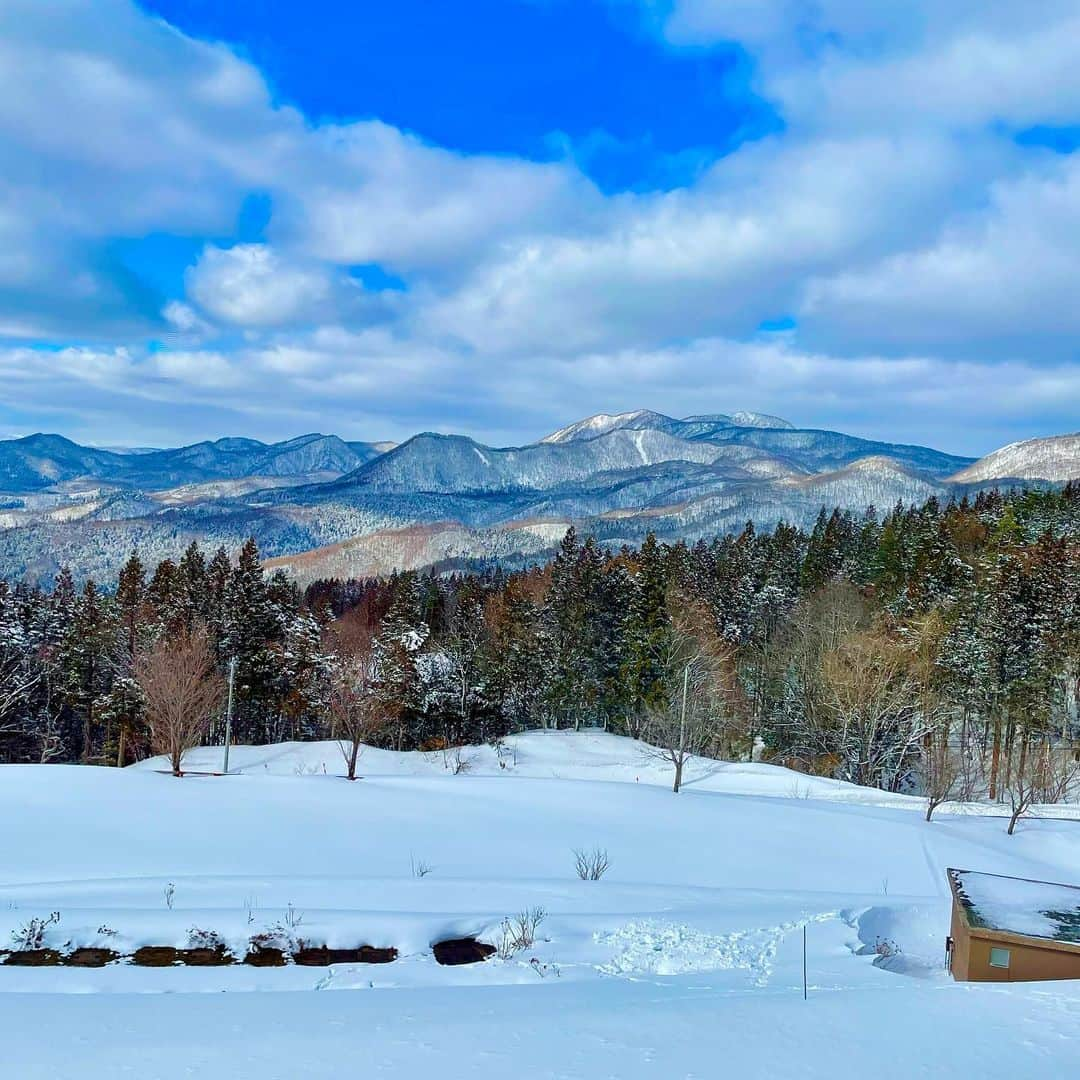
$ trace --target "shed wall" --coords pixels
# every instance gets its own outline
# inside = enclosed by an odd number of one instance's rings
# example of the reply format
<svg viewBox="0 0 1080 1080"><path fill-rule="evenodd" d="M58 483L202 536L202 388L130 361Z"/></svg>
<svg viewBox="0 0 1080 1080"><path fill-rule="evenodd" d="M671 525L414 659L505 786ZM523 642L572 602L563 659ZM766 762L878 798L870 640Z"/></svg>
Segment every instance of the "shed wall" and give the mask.
<svg viewBox="0 0 1080 1080"><path fill-rule="evenodd" d="M1012 982L1075 979L1080 981L1080 950L1075 946L1056 947L1050 944L1043 946L1019 939L1014 935L982 930L970 930L954 898L951 925L953 948L951 971L957 981ZM990 952L992 948L1009 949L1010 963L1007 969L990 966Z"/></svg>

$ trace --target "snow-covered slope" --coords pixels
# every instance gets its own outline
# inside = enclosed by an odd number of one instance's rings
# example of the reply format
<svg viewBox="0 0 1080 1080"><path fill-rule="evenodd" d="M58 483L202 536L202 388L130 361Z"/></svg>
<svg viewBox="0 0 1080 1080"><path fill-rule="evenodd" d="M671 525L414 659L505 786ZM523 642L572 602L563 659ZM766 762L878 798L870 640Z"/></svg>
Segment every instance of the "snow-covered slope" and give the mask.
<svg viewBox="0 0 1080 1080"><path fill-rule="evenodd" d="M696 761L679 796L668 790L669 770L638 743L602 734L532 733L451 756L364 751L360 781L347 783L336 743L232 749L233 775L171 778L148 764L125 770L68 766L0 766L0 941L55 910L44 944L63 950L91 943L123 953L143 944L188 945L194 932L214 932L234 953L268 930L343 949L362 943L399 949L399 959L386 965L49 968L0 966L0 1033L5 1073L26 1080L75 1076L284 1080L347 1074L360 1060L393 1077L548 1078L711 1076L719 1060L734 1077L908 1080L914 1062L921 1077L1064 1077L1080 1068L1080 987L1068 984L959 986L941 970L949 914L948 865L1067 882L1080 864L1078 822L1040 816L1008 838L1003 819L975 808L925 823L919 801L810 778L769 766ZM440 967L432 958L431 943L462 934L498 941L503 918L542 908L533 945L473 967ZM611 866L599 882L578 880L574 849L604 848ZM218 766L220 747L194 753L192 768ZM803 929L807 942L808 1002L801 996Z"/></svg>
<svg viewBox="0 0 1080 1080"><path fill-rule="evenodd" d="M743 526L748 519L767 529L782 521L809 526L823 506L861 510L965 493L967 485L1004 479L1076 476L1077 434L1006 448L979 463L926 447L870 440L834 431L794 428L786 421L756 413L704 414L676 419L648 410L589 417L526 447L492 448L464 436L424 433L398 445L346 443L335 436L312 434L272 446L239 438L138 455L107 454L48 437L0 444L0 478L7 467L14 483L34 488L5 498L0 513L0 576L48 580L65 561L87 576L111 577L136 545L148 560L177 556L191 540L234 548L253 535L265 554L312 573L319 564L351 567L359 574L497 558L509 566L547 555L531 534L517 533L518 522L573 523L611 544L639 543L650 529L667 541L690 540ZM446 549L439 549L434 524L445 534ZM425 551L435 556L432 562L418 562Z"/></svg>
<svg viewBox="0 0 1080 1080"><path fill-rule="evenodd" d="M785 429L794 427L788 421L766 414L743 411L727 414L694 415L679 420L650 410L637 410L618 414L598 414L581 420L550 434L540 441L544 443L562 443L586 440L620 429L654 429L683 438L708 437L716 431L736 427Z"/></svg>
<svg viewBox="0 0 1080 1080"><path fill-rule="evenodd" d="M133 456L79 445L61 436L41 433L16 439L0 440L0 490L16 492L31 492L78 477L103 475L122 469Z"/></svg>
<svg viewBox="0 0 1080 1080"><path fill-rule="evenodd" d="M282 476L299 475L321 472L346 473L378 455L373 451L361 453L338 437L333 435L311 434L273 445L255 462L248 467L262 475Z"/></svg>
<svg viewBox="0 0 1080 1080"><path fill-rule="evenodd" d="M960 483L971 483L1009 479L1039 479L1049 481L1065 481L1080 478L1080 432L1066 435L1027 440L1010 444L993 452L953 475L950 480Z"/></svg>
<svg viewBox="0 0 1080 1080"><path fill-rule="evenodd" d="M726 431L719 431L708 436L712 441L756 447L763 451L790 459L809 471L821 472L842 468L862 458L873 457L887 458L906 467L920 470L943 477L970 463L970 459L915 445L887 443L829 431L810 429L733 428Z"/></svg>
<svg viewBox="0 0 1080 1080"><path fill-rule="evenodd" d="M644 428L677 433L679 421L650 410L636 410L629 412L614 414L601 413L586 418L554 432L541 439L541 443L564 443L592 439L615 430Z"/></svg>
<svg viewBox="0 0 1080 1080"><path fill-rule="evenodd" d="M553 525L537 523L486 529L472 529L455 522L437 522L377 530L338 543L268 560L266 564L268 570L285 569L302 587L317 579L348 579L390 574L396 571L423 569L455 570L497 561L506 566L515 566L542 559L555 548L566 532L569 522L565 520Z"/></svg>
<svg viewBox="0 0 1080 1080"><path fill-rule="evenodd" d="M336 494L351 488L391 492L499 492L526 489L542 490L606 472L651 466L673 460L709 465L727 456L723 447L680 439L655 429L618 428L587 440L562 443L542 443L520 448L499 449L485 446L465 437L427 433L417 436L325 489Z"/></svg>
<svg viewBox="0 0 1080 1080"><path fill-rule="evenodd" d="M273 444L245 438L224 438L172 449L117 452L82 446L56 435L37 434L20 439L0 440L0 491L28 492L79 479L150 490L158 490L211 481L261 476L278 478L328 473L341 475L378 456L389 444L347 443L334 435L310 434Z"/></svg>
<svg viewBox="0 0 1080 1080"><path fill-rule="evenodd" d="M769 428L791 428L795 425L784 419L768 414L746 411L737 411L732 413L730 419L735 426ZM695 419L691 417L686 420Z"/></svg>
<svg viewBox="0 0 1080 1080"><path fill-rule="evenodd" d="M730 414L717 414L695 415L683 418L682 424L725 422L728 426L789 429L795 427L790 421L768 414L749 411L737 411Z"/></svg>
<svg viewBox="0 0 1080 1080"><path fill-rule="evenodd" d="M910 503L921 503L934 496L944 496L948 490L947 486L931 477L905 466L890 458L879 456L870 456L856 461L842 469L831 472L815 474L803 478L781 479L778 485L798 487L821 506L837 506L849 508L860 505L888 506L898 500Z"/></svg>

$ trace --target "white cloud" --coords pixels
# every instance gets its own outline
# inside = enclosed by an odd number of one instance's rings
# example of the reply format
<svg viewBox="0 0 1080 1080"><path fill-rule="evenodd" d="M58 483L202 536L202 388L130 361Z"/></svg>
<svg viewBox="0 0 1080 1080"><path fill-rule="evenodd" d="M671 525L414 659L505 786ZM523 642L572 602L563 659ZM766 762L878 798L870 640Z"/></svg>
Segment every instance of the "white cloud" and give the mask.
<svg viewBox="0 0 1080 1080"><path fill-rule="evenodd" d="M655 345L669 340L716 333L751 334L762 320L797 309L807 276L841 268L919 237L929 240L958 192L977 170L987 175L1001 154L990 146L973 147L967 159L948 142L937 138L894 139L869 136L857 139L825 139L811 143L770 140L717 163L694 189L623 201L610 213L606 229L576 234L539 237L508 246L504 256L482 263L460 290L427 305L425 327L460 338L476 349L581 349L623 344Z"/></svg>
<svg viewBox="0 0 1080 1080"><path fill-rule="evenodd" d="M802 311L805 327L837 348L860 351L870 342L895 350L933 348L938 351L996 357L1026 355L1075 360L1080 327L1080 306L1076 302L1076 285L1080 275L1080 159L1057 158L1037 175L1027 175L993 187L987 206L949 224L931 244L890 255L872 264L811 281Z"/></svg>
<svg viewBox="0 0 1080 1080"><path fill-rule="evenodd" d="M1080 69L1070 54L1080 32L1076 0L677 0L663 31L673 48L741 41L755 64L755 86L783 115L785 130L735 151L674 192L603 197L574 165L452 152L377 121L319 125L274 102L259 71L223 46L191 40L124 0L9 0L0 9L0 338L99 344L56 352L8 347L0 357L0 381L7 400L89 424L172 422L200 435L240 429L257 435L336 426L348 434L401 437L420 427L462 428L509 442L540 433L583 411L647 406L685 412L751 407L882 435L947 443L960 420L971 426L969 451L1071 422L1080 405L1075 356L1080 170L1073 159L1015 145L1013 128L1080 121ZM112 241L159 232L205 244L180 296L156 296L108 260ZM272 210L264 242L227 244L246 196L266 195ZM406 279L408 291L365 292L348 268L374 262ZM793 313L800 324L787 343L755 337L759 323ZM167 340L165 352L145 352L148 337Z"/></svg>
<svg viewBox="0 0 1080 1080"><path fill-rule="evenodd" d="M68 349L45 353L28 349L0 349L0 380L17 390L22 407L46 412L65 433L91 441L117 441L117 413L126 414L129 437L147 443L170 443L228 433L281 438L330 426L347 437L403 439L422 429L465 432L500 445L538 437L602 401L610 412L648 406L676 415L750 408L785 416L800 425L829 427L896 441L898 415L904 415L903 436L956 452L978 454L1027 432L1034 413L1058 430L1075 428L1075 402L1080 399L1080 369L1077 365L983 364L915 355L893 358L866 354L846 359L799 349L779 335L744 342L717 337L658 349L630 348L565 355L543 354L483 363L484 392L476 394L477 359L457 351L403 339L383 328L355 332L327 329L266 345L249 346L236 351L180 350L150 354L124 350Z"/></svg>
<svg viewBox="0 0 1080 1080"><path fill-rule="evenodd" d="M445 269L470 261L513 236L543 228L584 224L587 209L599 209L600 196L572 167L555 164L540 164L507 158L462 155L424 144L419 139L376 121L321 129L310 138L281 191L280 215L274 224L274 235L310 255L339 263L383 263L397 271Z"/></svg>
<svg viewBox="0 0 1080 1080"><path fill-rule="evenodd" d="M12 0L0 9L0 236L18 228L9 247L49 271L19 276L34 295L19 296L19 309L29 333L68 335L80 321L90 337L147 329L158 315L160 303L131 304L127 326L120 326L100 294L80 303L51 272L57 265L88 267L101 295L117 287L100 265L100 248L112 239L158 232L198 237L228 235L249 192L268 193L273 204L270 237L302 259L339 263L382 262L402 271L434 269L474 258L520 231L570 221L599 196L573 167L457 154L434 147L377 121L313 128L293 109L274 105L261 73L223 46L194 41L122 0L62 0L62 10L30 0ZM242 319L260 315L250 306L232 313ZM124 307L122 289L114 306Z"/></svg>
<svg viewBox="0 0 1080 1080"><path fill-rule="evenodd" d="M1015 0L675 0L662 32L675 45L733 42L745 45L758 61L761 92L780 105L786 118L803 126L943 127L1000 121L1018 125L1075 120L1080 102L1080 70L1073 61L1080 17L1075 0L1041 0L1037 3L1019 3Z"/></svg>
<svg viewBox="0 0 1080 1080"><path fill-rule="evenodd" d="M288 264L269 246L257 244L241 244L229 249L208 247L187 274L188 295L211 316L224 322L245 327L261 327L285 325L310 318L329 302L334 285L329 270L319 265L300 266Z"/></svg>

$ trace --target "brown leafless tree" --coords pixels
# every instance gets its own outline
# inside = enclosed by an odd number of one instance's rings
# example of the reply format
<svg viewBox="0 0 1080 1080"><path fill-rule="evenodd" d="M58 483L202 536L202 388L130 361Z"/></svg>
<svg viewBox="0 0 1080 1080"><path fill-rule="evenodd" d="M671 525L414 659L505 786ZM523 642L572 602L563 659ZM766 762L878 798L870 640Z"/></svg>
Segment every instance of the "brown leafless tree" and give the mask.
<svg viewBox="0 0 1080 1080"><path fill-rule="evenodd" d="M705 754L716 742L722 722L723 672L726 649L717 636L706 612L685 598L673 600L671 605L677 616L673 621L664 660L669 685L666 701L647 710L643 725L643 736L655 755L674 766L673 792L681 791L685 766L692 757Z"/></svg>
<svg viewBox="0 0 1080 1080"><path fill-rule="evenodd" d="M159 639L152 648L137 654L132 667L134 677L145 699L152 752L168 756L174 776L182 776L182 761L186 752L201 743L208 731L211 718L221 707L225 689L224 681L217 672L205 629L197 626L191 633L182 633Z"/></svg>
<svg viewBox="0 0 1080 1080"><path fill-rule="evenodd" d="M328 702L333 735L338 740L347 768L347 779L356 780L356 769L363 744L370 742L396 719L399 709L380 684L378 642L370 628L356 627L347 641L347 653L339 656L332 669Z"/></svg>
<svg viewBox="0 0 1080 1080"><path fill-rule="evenodd" d="M825 706L832 721L831 740L836 751L845 763L851 779L860 784L896 788L904 769L916 756L925 732L924 718L919 715L917 689L909 668L909 659L902 647L878 627L849 635L822 657L822 678Z"/></svg>
<svg viewBox="0 0 1080 1080"><path fill-rule="evenodd" d="M1012 835L1019 820L1030 813L1035 806L1060 803L1068 797L1074 786L1080 783L1080 766L1075 748L1053 744L1049 738L1034 738L1026 730L1021 734L1018 759L1011 770L1004 790L1010 804L1011 812L1007 833Z"/></svg>
<svg viewBox="0 0 1080 1080"><path fill-rule="evenodd" d="M784 721L789 750L779 763L816 775L834 775L843 762L837 742L837 727L823 673L825 657L839 649L848 636L870 627L872 620L869 603L855 587L845 582L832 582L800 602L793 611L790 622L783 628L777 646L773 676L787 683L796 705L791 718Z"/></svg>
<svg viewBox="0 0 1080 1080"><path fill-rule="evenodd" d="M962 789L965 774L961 757L950 744L950 723L946 719L936 722L927 732L923 755L923 773L925 792L927 800L926 821L930 822L935 811L938 807L957 798Z"/></svg>

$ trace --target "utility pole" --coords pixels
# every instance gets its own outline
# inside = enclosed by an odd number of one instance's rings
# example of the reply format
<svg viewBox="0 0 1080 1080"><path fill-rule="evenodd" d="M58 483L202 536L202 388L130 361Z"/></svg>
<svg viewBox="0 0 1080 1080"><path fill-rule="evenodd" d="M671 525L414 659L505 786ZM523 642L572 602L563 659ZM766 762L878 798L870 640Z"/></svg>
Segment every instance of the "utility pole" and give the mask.
<svg viewBox="0 0 1080 1080"><path fill-rule="evenodd" d="M682 698L680 716L680 741L679 746L680 752L684 749L686 738L686 722L687 708L688 688L690 669L690 665L688 662L684 668L684 675L682 693Z"/></svg>
<svg viewBox="0 0 1080 1080"><path fill-rule="evenodd" d="M229 661L228 693L224 750L223 773L228 775L229 767L229 758L233 709L235 675L237 660L234 655Z"/></svg>

